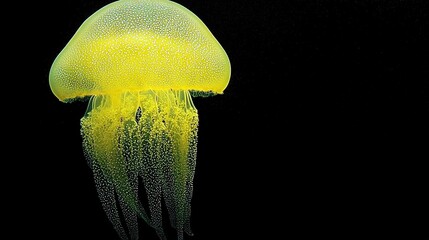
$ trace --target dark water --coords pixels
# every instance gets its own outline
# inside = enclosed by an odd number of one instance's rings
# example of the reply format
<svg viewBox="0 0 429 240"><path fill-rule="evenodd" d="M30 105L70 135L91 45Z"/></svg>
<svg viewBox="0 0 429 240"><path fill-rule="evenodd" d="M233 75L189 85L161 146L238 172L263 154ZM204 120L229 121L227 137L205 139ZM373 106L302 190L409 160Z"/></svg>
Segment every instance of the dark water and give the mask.
<svg viewBox="0 0 429 240"><path fill-rule="evenodd" d="M394 236L404 239L429 239L428 175L429 147L429 18L427 1L256 1L184 0L179 2L201 18L220 42L228 54L232 65L232 78L224 95L194 99L200 118L198 154L192 213L193 239L308 239L327 238L350 239L387 239ZM5 183L10 192L4 194L14 207L4 206L15 210L7 218L16 238L27 232L37 239L118 239L100 205L90 170L82 153L79 121L85 112L87 102L60 103L49 90L48 74L51 63L80 25L89 15L111 1L72 0L53 3L33 3L24 7L28 13L18 15L24 19L11 34L13 54L8 62L12 67L20 66L13 76L12 89L20 89L20 95L25 96L25 104L9 100L10 113L5 119L12 133L7 139L6 152L11 151L8 145L20 147L2 161L9 163L2 169L15 173ZM141 239L157 239L154 231L141 223ZM174 232L168 229L170 240L175 238ZM18 37L26 44L17 43Z"/></svg>

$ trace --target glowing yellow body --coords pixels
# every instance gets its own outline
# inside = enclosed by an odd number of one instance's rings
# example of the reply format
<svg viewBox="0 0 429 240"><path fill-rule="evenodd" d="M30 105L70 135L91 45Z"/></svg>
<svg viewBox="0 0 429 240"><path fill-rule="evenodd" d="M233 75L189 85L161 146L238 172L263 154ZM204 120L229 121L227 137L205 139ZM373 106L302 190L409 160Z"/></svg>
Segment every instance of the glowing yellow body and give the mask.
<svg viewBox="0 0 429 240"><path fill-rule="evenodd" d="M230 76L230 64L225 51L198 17L182 6L167 0L120 0L107 5L88 18L57 57L52 65L49 76L51 90L60 101L67 101L87 96L91 97L87 111L81 121L81 130L84 152L94 173L94 178L99 196L107 216L122 239L138 239L137 216L141 218L155 229L160 239L166 239L162 224L162 200L168 209L170 223L177 231L178 240L183 239L183 231L192 236L190 225L190 214L197 145L198 115L189 91L205 92L213 94L222 93L228 84ZM144 207L139 198L139 185L143 185L148 199L148 209Z"/></svg>

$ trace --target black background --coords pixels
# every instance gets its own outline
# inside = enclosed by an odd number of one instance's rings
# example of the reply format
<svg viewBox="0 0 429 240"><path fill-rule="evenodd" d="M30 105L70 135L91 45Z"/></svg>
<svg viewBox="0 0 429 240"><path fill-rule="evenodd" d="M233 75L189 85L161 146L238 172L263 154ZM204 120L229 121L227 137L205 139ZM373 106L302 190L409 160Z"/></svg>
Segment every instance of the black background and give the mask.
<svg viewBox="0 0 429 240"><path fill-rule="evenodd" d="M394 236L403 239L429 239L429 176L428 172L429 150L429 14L427 1L325 1L319 0L271 1L177 0L202 19L227 52L231 62L232 72L230 83L223 95L206 98L193 98L200 115L198 154L191 222L196 236L187 239L316 239L322 238L355 239L386 239ZM5 72L15 71L8 78L19 96L7 97L4 119L6 136L4 176L11 174L5 181L5 211L10 210L12 214L5 216L14 239L118 239L99 202L91 173L82 152L79 121L86 109L86 102L60 103L51 92L48 83L49 69L54 59L86 18L110 1L76 0L44 3L34 2L13 8L27 11L5 22L5 27L13 24L5 39L12 42L3 49L12 51ZM154 231L141 223L141 239L157 239ZM174 232L166 225L170 240L175 238Z"/></svg>

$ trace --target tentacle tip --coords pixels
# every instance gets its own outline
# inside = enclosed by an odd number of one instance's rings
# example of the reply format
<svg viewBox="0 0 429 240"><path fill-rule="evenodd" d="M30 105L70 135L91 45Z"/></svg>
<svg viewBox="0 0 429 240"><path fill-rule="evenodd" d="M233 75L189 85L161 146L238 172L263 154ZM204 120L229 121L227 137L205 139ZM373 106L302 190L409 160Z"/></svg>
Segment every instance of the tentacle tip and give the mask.
<svg viewBox="0 0 429 240"><path fill-rule="evenodd" d="M185 230L185 233L189 236L194 236L194 233L190 230Z"/></svg>
<svg viewBox="0 0 429 240"><path fill-rule="evenodd" d="M162 228L157 228L156 231L158 236L160 240L167 240L167 238Z"/></svg>
<svg viewBox="0 0 429 240"><path fill-rule="evenodd" d="M164 235L158 235L159 239L162 240L167 240L166 236Z"/></svg>
<svg viewBox="0 0 429 240"><path fill-rule="evenodd" d="M178 230L177 233L177 239L179 240L183 240L183 230Z"/></svg>

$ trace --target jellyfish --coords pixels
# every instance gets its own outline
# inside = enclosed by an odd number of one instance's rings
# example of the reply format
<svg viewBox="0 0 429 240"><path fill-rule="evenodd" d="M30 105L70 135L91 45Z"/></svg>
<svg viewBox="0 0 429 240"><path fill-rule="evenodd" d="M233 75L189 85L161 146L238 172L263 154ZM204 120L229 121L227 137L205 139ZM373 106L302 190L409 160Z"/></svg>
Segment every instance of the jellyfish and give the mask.
<svg viewBox="0 0 429 240"><path fill-rule="evenodd" d="M49 82L52 92L60 101L68 103L78 99L89 101L87 109L80 121L83 151L89 166L92 170L98 195L103 209L121 239L139 239L138 218L142 219L153 228L160 239L166 239L162 218L164 209L168 212L166 221L176 230L177 238L182 240L184 233L193 236L190 224L193 183L197 152L198 113L191 97L221 95L229 83L231 71L229 59L225 51L204 23L187 8L169 0L119 0L106 5L87 18L55 59L49 71Z"/></svg>

